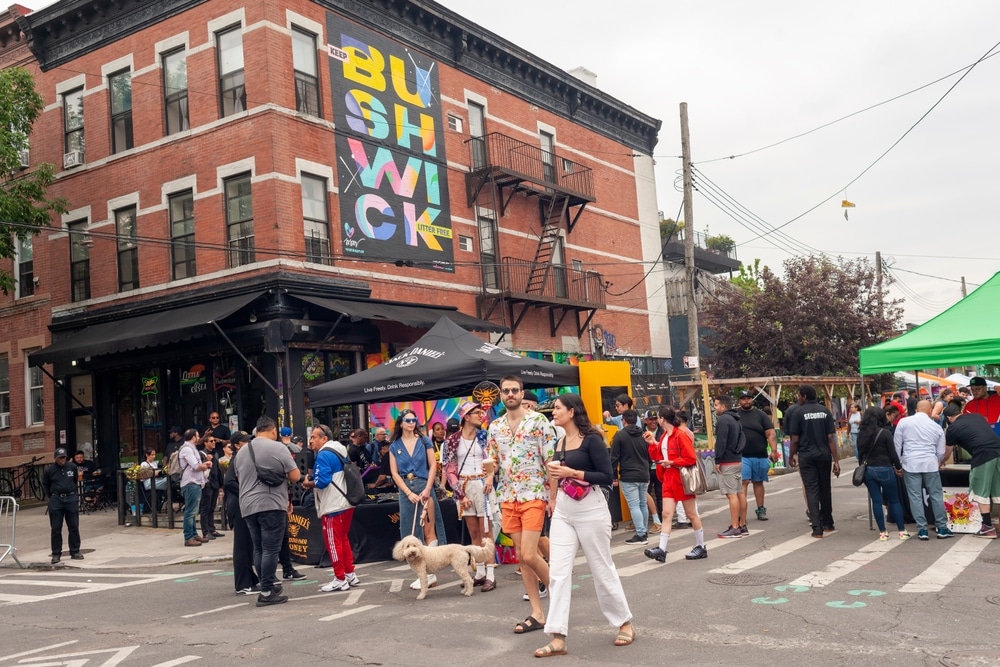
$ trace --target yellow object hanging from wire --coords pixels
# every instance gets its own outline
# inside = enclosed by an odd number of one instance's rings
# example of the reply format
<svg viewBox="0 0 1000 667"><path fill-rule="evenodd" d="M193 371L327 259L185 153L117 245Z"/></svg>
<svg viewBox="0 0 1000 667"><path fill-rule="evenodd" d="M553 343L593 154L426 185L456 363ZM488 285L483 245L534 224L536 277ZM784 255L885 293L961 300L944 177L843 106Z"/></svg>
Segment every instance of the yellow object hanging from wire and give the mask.
<svg viewBox="0 0 1000 667"><path fill-rule="evenodd" d="M849 220L847 208L852 208L856 206L855 204L844 198L841 205L844 210L844 214L845 220Z"/></svg>

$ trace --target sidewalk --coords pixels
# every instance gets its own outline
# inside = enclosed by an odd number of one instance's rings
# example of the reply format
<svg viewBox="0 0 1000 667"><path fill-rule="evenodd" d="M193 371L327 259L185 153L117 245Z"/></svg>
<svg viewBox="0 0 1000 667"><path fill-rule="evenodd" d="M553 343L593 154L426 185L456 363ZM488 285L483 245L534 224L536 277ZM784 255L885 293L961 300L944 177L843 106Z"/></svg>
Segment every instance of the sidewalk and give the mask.
<svg viewBox="0 0 1000 667"><path fill-rule="evenodd" d="M50 564L51 555L49 518L44 504L20 506L16 520L16 543L18 560L27 568L45 568L106 569L139 568L148 569L166 565L231 560L232 534L227 531L224 536L196 548L183 546L182 531L162 528L118 526L117 513L112 509L80 515L81 550L85 560L73 560L69 558L66 531L63 527L63 559L56 567ZM17 567L17 563L9 555L0 565L0 572Z"/></svg>

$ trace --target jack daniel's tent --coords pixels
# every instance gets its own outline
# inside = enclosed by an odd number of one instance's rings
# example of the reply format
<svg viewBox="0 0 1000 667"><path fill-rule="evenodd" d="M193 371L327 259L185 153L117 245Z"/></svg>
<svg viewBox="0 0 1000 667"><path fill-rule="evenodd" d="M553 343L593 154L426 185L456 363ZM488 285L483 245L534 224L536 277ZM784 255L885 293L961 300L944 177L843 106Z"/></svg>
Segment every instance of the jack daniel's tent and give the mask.
<svg viewBox="0 0 1000 667"><path fill-rule="evenodd" d="M470 395L477 384L487 379L497 383L506 375L516 375L529 387L580 385L578 367L524 357L481 340L446 317L442 317L426 334L409 348L378 366L356 374L316 386L308 391L310 406L317 407L355 403L384 402L402 399L421 400Z"/></svg>

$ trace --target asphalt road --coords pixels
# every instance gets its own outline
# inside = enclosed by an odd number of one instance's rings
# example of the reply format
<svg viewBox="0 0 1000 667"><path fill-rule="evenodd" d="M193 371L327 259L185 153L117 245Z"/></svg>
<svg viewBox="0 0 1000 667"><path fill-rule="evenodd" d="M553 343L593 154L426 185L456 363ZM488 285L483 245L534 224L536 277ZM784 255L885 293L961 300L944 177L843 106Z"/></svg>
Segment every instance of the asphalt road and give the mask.
<svg viewBox="0 0 1000 667"><path fill-rule="evenodd" d="M615 629L607 626L598 608L588 566L577 558L568 656L552 658L557 664L704 665L1000 665L1000 649L991 633L1000 608L1000 544L970 536L940 540L879 543L868 527L866 493L851 486L849 470L834 484L834 514L838 530L819 541L809 537L797 474L776 478L768 486L768 522L750 521L751 535L734 541L714 538L729 522L722 498L711 492L699 500L708 535L709 558L689 563L682 558L694 543L691 530L673 532L667 564L659 565L643 557L643 547L623 544L632 533L623 529L613 533L613 551L639 634L632 647L613 647ZM330 579L329 571L305 568L306 581L284 583L291 602L276 607L256 609L253 597L235 597L228 563L169 566L152 571L133 569L102 572L0 570L0 665L69 666L74 667L201 664L360 665L510 665L537 664L531 652L548 640L542 632L514 635L512 626L529 613L513 565L500 567L496 591L461 597L457 577L447 572L423 602L407 586L413 578L408 568L396 562L360 566L361 588L324 595L317 587Z"/></svg>

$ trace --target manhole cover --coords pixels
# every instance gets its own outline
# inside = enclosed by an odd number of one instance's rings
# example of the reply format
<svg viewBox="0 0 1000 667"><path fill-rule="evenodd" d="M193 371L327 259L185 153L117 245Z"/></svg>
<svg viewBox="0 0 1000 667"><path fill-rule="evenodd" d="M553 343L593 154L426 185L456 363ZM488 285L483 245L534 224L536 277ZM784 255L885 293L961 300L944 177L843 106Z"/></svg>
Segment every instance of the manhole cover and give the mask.
<svg viewBox="0 0 1000 667"><path fill-rule="evenodd" d="M992 604L1000 606L1000 595L994 595L986 598L986 601Z"/></svg>
<svg viewBox="0 0 1000 667"><path fill-rule="evenodd" d="M1000 558L981 558L980 560L985 563L992 564L1000 565Z"/></svg>
<svg viewBox="0 0 1000 667"><path fill-rule="evenodd" d="M980 650L969 650L950 653L940 659L940 663L948 667L958 667L989 666L994 667L1000 663L1000 651Z"/></svg>
<svg viewBox="0 0 1000 667"><path fill-rule="evenodd" d="M720 575L708 578L708 581L714 584L728 586L764 586L777 584L785 580L783 577L772 575L749 574L743 573L742 574L726 575Z"/></svg>

